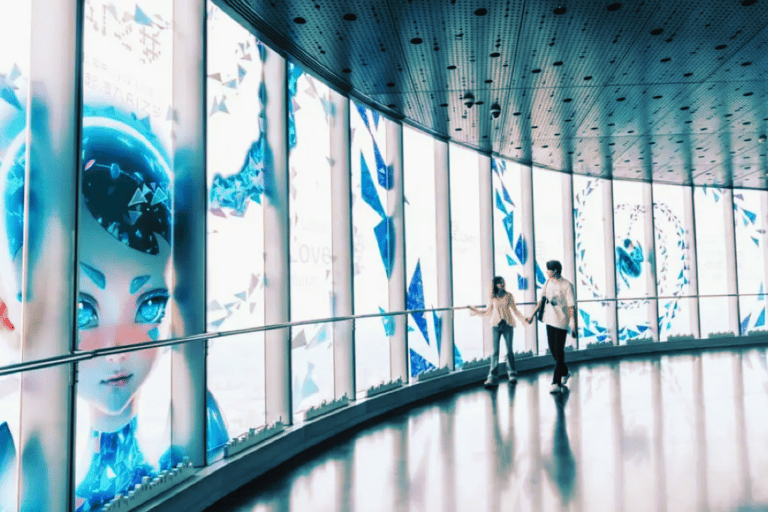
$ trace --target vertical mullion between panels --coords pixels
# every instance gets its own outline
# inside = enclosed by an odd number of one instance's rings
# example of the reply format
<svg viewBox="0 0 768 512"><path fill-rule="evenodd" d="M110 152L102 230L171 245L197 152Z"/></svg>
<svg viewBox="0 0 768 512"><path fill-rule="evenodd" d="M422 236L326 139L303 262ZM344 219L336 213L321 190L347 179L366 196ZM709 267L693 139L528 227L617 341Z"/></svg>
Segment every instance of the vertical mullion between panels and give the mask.
<svg viewBox="0 0 768 512"><path fill-rule="evenodd" d="M694 204L694 187L686 187L687 192L684 198L684 220L688 235L685 239L685 242L688 246L688 253L690 257L689 269L690 281L695 299L695 310L691 312L696 316L691 321L691 326L694 332L692 333L696 339L701 338L700 308L699 295L697 253L696 252L696 230Z"/></svg>
<svg viewBox="0 0 768 512"><path fill-rule="evenodd" d="M576 278L575 251L575 233L573 209L573 176L571 172L566 179L562 180L562 196L565 201L563 208L563 230L564 238L563 243L564 249L563 253L566 259L563 263L563 273L571 278L574 297L574 312L578 313ZM578 336L575 332L574 340L578 348ZM570 226L570 229L565 229L565 226Z"/></svg>
<svg viewBox="0 0 768 512"><path fill-rule="evenodd" d="M614 334L614 344L619 347L620 341L619 336L620 326L618 316L619 307L618 302L617 266L614 259L614 264L612 270L613 280L614 286L613 290L614 302L614 324L616 327ZM612 226L611 251L615 254L615 243L616 238L615 229L615 219L612 214L611 218L612 220ZM613 188L613 179L611 179L611 197L610 208L613 210L615 204L615 200Z"/></svg>
<svg viewBox="0 0 768 512"><path fill-rule="evenodd" d="M81 129L82 6L77 0L31 0L31 38L27 146L28 153L25 186L23 271L21 289L24 311L22 321L22 362L69 354L75 346L76 330L74 307L77 287L76 227L78 210L79 147ZM74 455L74 365L67 364L21 374L22 399L20 436L17 451L19 459L19 506L21 510L66 511L73 507ZM31 212L30 197L36 198L36 210ZM44 229L30 229L31 222Z"/></svg>
<svg viewBox="0 0 768 512"><path fill-rule="evenodd" d="M479 208L480 230L479 237L481 261L481 285L483 289L492 282L494 274L493 217L493 191L490 155L478 154L479 198ZM493 350L492 328L488 322L483 322L483 354L491 354Z"/></svg>
<svg viewBox="0 0 768 512"><path fill-rule="evenodd" d="M531 239L530 243L531 255L530 257L533 265L532 292L534 303L537 299L536 288L536 280L535 265L537 260L535 238L534 200L533 169L531 164L523 167L523 182L527 183L528 187L522 191L523 196L528 193L528 202L529 208L526 209L526 216L530 221L530 231ZM539 355L539 332L540 327L539 322L535 322L535 330L534 335L535 343L533 355Z"/></svg>
<svg viewBox="0 0 768 512"><path fill-rule="evenodd" d="M287 62L271 52L264 64L265 85L268 101L265 107L268 126L263 127L267 135L267 151L265 162L264 245L264 265L266 282L264 287L265 325L290 322L290 241L289 208L288 137L287 119L288 115ZM266 423L271 424L281 419L286 424L292 423L291 350L290 327L265 331L265 375Z"/></svg>
<svg viewBox="0 0 768 512"><path fill-rule="evenodd" d="M532 166L521 166L521 177L519 185L521 189L521 199L520 212L522 224L522 232L524 236L531 253L524 265L523 276L532 276L529 287L524 291L523 298L523 302L529 302L536 303L535 247L533 239L534 233L533 204L532 173ZM526 351L531 350L533 354L538 354L538 338L536 330L538 327L534 325L525 328L533 332L533 336L526 339L533 339L534 346L530 347L526 346Z"/></svg>
<svg viewBox="0 0 768 512"><path fill-rule="evenodd" d="M175 221L173 243L175 282L174 297L180 311L181 327L174 322L174 338L205 333L206 289L206 119L206 90L205 63L206 5L205 0L174 0L173 57L173 125L174 213ZM206 383L205 356L206 342L200 341L175 347L171 355L171 392L172 404L171 429L173 446L181 447L194 466L204 466L206 461Z"/></svg>
<svg viewBox="0 0 768 512"><path fill-rule="evenodd" d="M571 239L570 241L571 251L564 254L569 255L572 267L572 277L574 301L574 325L578 325L579 306L578 301L578 297L576 251L575 243L576 235L574 209L574 190L575 192L573 172L568 175L568 181L570 185L570 194L568 195L570 203L569 207L566 211L565 216L570 218L570 233ZM580 349L579 345L578 328L573 334L575 342L575 350Z"/></svg>
<svg viewBox="0 0 768 512"><path fill-rule="evenodd" d="M658 255L658 249L655 242L656 237L655 224L655 207L653 191L653 185L651 182L647 188L649 199L648 203L649 205L648 209L650 214L650 240L653 251L654 258L651 267L653 271L652 282L652 288L654 300L654 306L652 310L655 315L651 324L656 341L661 341L661 329L659 323L659 310L658 287L657 269Z"/></svg>
<svg viewBox="0 0 768 512"><path fill-rule="evenodd" d="M332 268L334 307L334 316L353 316L354 294L352 275L353 271L353 249L352 234L350 116L349 98L332 93L336 115L331 126L331 158L333 162L331 171L332 203ZM334 326L334 394L337 399L345 394L351 399L356 397L355 353L354 331L352 322L337 322Z"/></svg>
<svg viewBox="0 0 768 512"><path fill-rule="evenodd" d="M741 321L739 308L737 259L736 258L735 217L733 209L733 193L732 189L727 189L723 195L725 200L725 214L726 218L725 227L726 255L726 268L728 275L728 295L729 310L731 322L729 329L738 336L740 335L740 325Z"/></svg>
<svg viewBox="0 0 768 512"><path fill-rule="evenodd" d="M392 224L394 233L388 233L388 236L394 236L394 254L392 269L389 281L389 311L401 311L406 309L406 287L404 218L403 147L403 128L400 123L390 122L386 124L387 165L391 166L393 182L391 189L387 191L387 212ZM398 315L392 318L395 325L395 334L389 337L390 343L390 379L395 380L402 378L404 382L408 376L407 315Z"/></svg>
<svg viewBox="0 0 768 512"><path fill-rule="evenodd" d="M437 281L437 307L453 307L453 274L451 224L449 147L447 142L434 139L434 146L436 227ZM455 362L453 358L455 342L454 329L454 311L447 311L444 315L442 347L444 347L440 356L440 366L454 367Z"/></svg>
<svg viewBox="0 0 768 512"><path fill-rule="evenodd" d="M613 179L606 179L605 184L603 206L603 215L606 220L604 227L604 242L605 260L609 268L606 274L606 299L609 299L611 304L612 320L609 316L611 338L614 344L618 347L619 341L618 334L619 330L618 321L617 285L616 280L615 245L615 229L614 212Z"/></svg>

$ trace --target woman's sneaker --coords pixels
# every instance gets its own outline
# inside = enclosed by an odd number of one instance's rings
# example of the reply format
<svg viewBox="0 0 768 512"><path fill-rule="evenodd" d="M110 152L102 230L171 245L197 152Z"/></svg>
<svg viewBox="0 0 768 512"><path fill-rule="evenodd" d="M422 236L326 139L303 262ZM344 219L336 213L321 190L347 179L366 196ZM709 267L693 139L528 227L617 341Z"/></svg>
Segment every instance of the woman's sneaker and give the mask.
<svg viewBox="0 0 768 512"><path fill-rule="evenodd" d="M498 385L498 379L493 377L488 377L484 383L484 386L488 388L489 387L494 387Z"/></svg>
<svg viewBox="0 0 768 512"><path fill-rule="evenodd" d="M552 385L551 384L550 393L554 394L561 393L562 389L562 387L558 384L554 383Z"/></svg>
<svg viewBox="0 0 768 512"><path fill-rule="evenodd" d="M510 371L512 372L508 372L508 376L510 384L511 383L516 383L517 381L517 371Z"/></svg>
<svg viewBox="0 0 768 512"><path fill-rule="evenodd" d="M564 386L566 385L570 377L570 373L567 374L561 377L561 385Z"/></svg>

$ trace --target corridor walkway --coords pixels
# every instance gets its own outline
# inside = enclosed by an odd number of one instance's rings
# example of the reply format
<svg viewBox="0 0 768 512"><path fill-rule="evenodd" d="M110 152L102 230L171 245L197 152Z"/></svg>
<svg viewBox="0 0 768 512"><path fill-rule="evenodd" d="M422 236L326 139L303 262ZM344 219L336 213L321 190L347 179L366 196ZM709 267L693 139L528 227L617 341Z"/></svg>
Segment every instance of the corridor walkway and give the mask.
<svg viewBox="0 0 768 512"><path fill-rule="evenodd" d="M550 373L524 374L515 387L503 382L495 391L476 386L396 415L354 433L310 457L291 462L209 509L228 512L403 511L660 511L768 511L768 368L765 348L683 354L631 360L590 363L574 369L567 395L549 395Z"/></svg>

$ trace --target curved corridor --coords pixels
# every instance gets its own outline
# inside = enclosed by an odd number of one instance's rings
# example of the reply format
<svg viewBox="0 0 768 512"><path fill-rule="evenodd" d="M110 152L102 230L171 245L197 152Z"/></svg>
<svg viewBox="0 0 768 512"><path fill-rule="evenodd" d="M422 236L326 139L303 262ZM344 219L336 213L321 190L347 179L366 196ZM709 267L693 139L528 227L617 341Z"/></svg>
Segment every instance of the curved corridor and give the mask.
<svg viewBox="0 0 768 512"><path fill-rule="evenodd" d="M525 373L514 387L503 381L495 391L474 387L409 410L346 436L313 456L289 462L208 510L239 512L334 511L481 511L485 510L624 511L768 511L768 368L765 348L657 356L640 359L584 364L574 370L567 394L553 396L549 392L550 372Z"/></svg>

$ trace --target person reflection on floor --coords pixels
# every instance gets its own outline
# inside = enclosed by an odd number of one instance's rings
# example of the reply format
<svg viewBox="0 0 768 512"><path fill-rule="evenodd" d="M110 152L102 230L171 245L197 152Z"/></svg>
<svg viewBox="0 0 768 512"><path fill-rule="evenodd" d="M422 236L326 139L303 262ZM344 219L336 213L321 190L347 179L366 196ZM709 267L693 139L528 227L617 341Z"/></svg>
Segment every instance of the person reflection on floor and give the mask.
<svg viewBox="0 0 768 512"><path fill-rule="evenodd" d="M566 392L555 395L556 417L553 435L552 450L551 456L543 460L543 466L547 476L559 495L561 504L563 510L569 509L575 498L576 492L576 462L571 448L566 426L565 407L570 394Z"/></svg>

